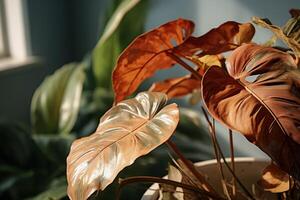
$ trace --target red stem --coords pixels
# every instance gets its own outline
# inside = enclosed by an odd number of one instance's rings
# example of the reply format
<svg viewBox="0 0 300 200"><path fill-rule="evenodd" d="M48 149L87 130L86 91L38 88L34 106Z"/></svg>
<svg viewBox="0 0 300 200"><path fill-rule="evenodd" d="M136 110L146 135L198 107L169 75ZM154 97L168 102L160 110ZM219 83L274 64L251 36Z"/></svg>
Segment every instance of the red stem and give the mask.
<svg viewBox="0 0 300 200"><path fill-rule="evenodd" d="M171 52L166 52L167 55L179 64L184 68L192 73L193 76L199 80L202 80L202 76L192 67L190 66L182 60L175 54Z"/></svg>

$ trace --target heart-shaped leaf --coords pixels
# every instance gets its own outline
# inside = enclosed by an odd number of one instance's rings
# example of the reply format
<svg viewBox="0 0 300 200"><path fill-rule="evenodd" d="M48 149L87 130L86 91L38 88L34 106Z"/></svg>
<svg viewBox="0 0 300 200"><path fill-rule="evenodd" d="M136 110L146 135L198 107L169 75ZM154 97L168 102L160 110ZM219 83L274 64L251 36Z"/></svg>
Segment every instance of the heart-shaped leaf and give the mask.
<svg viewBox="0 0 300 200"><path fill-rule="evenodd" d="M204 76L202 82L203 86L202 91L203 98L209 111L212 116L234 130L239 131L271 157L279 166L282 169L296 178L300 179L300 83L300 72L295 63L292 57L288 54L275 49L252 44L246 44L236 49L229 58L227 68L228 73L224 69L217 67L211 67Z"/></svg>
<svg viewBox="0 0 300 200"><path fill-rule="evenodd" d="M146 154L167 140L173 133L177 125L179 118L179 112L176 104L172 104L164 107L168 97L162 93L148 92L150 93L140 93L135 98L123 101L112 108L101 118L100 123L95 133L87 137L76 140L72 145L70 153L67 159L68 194L70 198L74 200L79 199L87 199L95 190L102 190L113 181L119 172L125 167L132 164L136 158Z"/></svg>
<svg viewBox="0 0 300 200"><path fill-rule="evenodd" d="M113 72L113 86L115 93L115 101L118 102L134 92L138 87L142 81L152 76L157 70L168 68L177 63L165 54L170 50L174 48L174 45L183 43L185 39L189 37L193 31L195 25L190 20L179 19L167 23L155 29L136 38L123 52L119 58L116 66Z"/></svg>

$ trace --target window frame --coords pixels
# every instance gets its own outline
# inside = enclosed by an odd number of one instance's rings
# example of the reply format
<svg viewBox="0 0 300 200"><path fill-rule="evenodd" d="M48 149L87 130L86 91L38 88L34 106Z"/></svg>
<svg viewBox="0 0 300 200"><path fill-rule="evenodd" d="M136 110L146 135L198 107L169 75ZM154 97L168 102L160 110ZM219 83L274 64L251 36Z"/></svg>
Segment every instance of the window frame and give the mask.
<svg viewBox="0 0 300 200"><path fill-rule="evenodd" d="M0 59L0 72L9 70L30 65L38 62L38 58L32 57L31 52L31 48L30 44L31 44L29 36L29 26L27 12L27 0L0 0L2 4L3 13L4 17L1 18L4 22L6 32L4 35L4 44L8 46L6 46L6 51Z"/></svg>

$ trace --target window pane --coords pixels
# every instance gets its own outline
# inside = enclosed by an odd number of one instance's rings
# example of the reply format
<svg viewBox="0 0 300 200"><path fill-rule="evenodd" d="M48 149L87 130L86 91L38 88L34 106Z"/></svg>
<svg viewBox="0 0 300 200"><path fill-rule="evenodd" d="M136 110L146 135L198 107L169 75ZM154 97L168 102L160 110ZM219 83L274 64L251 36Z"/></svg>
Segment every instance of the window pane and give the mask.
<svg viewBox="0 0 300 200"><path fill-rule="evenodd" d="M7 45L6 36L5 21L4 16L5 18L4 8L4 4L3 0L0 0L0 57L8 56L7 55Z"/></svg>

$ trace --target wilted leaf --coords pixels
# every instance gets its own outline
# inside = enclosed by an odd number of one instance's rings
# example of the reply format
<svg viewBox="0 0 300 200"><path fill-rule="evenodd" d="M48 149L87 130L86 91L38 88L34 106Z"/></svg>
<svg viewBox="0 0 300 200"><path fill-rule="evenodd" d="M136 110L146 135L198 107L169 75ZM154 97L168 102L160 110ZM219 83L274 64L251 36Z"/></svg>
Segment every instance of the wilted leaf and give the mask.
<svg viewBox="0 0 300 200"><path fill-rule="evenodd" d="M300 57L300 45L293 37L289 37L286 35L285 35L283 31L280 27L273 25L270 24L265 21L264 20L257 17L253 17L252 20L255 23L263 27L268 29L273 32L276 36L276 37L280 38L283 42L285 42L288 47L292 49L297 57Z"/></svg>
<svg viewBox="0 0 300 200"><path fill-rule="evenodd" d="M269 191L275 193L279 193L287 191L290 189L289 176L288 174L280 169L274 164L272 163L264 169L261 180L260 179L258 183L265 191Z"/></svg>
<svg viewBox="0 0 300 200"><path fill-rule="evenodd" d="M178 78L168 79L162 82L154 83L149 90L152 91L158 92L162 92L168 95L169 98L178 97L180 97L188 94L193 92L196 89L200 89L201 80L197 80L197 79L190 75Z"/></svg>
<svg viewBox="0 0 300 200"><path fill-rule="evenodd" d="M183 200L183 196L184 196L182 188L177 187L172 185L166 184L160 184L161 192L162 197L159 199L164 200ZM179 170L175 167L171 165L169 165L168 168L168 179L173 181L180 182L182 181L182 176Z"/></svg>
<svg viewBox="0 0 300 200"><path fill-rule="evenodd" d="M206 73L203 78L203 82L202 93L204 101L209 111L213 117L228 126L229 128L240 132L265 152L285 171L289 173L296 178L300 180L300 133L299 128L300 120L300 73L292 57L288 54L272 48L268 48L253 44L246 44L235 50L229 58L227 68L228 73L224 69L217 67L211 67Z"/></svg>
<svg viewBox="0 0 300 200"><path fill-rule="evenodd" d="M288 37L293 38L296 42L300 43L300 17L298 17L300 16L289 19L283 27L282 30L284 34Z"/></svg>
<svg viewBox="0 0 300 200"><path fill-rule="evenodd" d="M122 101L112 108L101 118L100 123L95 133L90 136L76 140L72 145L70 153L67 160L68 195L72 199L87 199L95 190L102 190L113 181L119 172L125 167L132 164L136 158L146 154L167 140L173 133L177 125L179 118L179 112L176 104L172 104L164 107L166 100L166 95L159 93L140 93L133 99Z"/></svg>
<svg viewBox="0 0 300 200"><path fill-rule="evenodd" d="M198 55L202 56L205 55L213 55L217 54L234 49L241 44L245 42L250 42L255 32L254 26L249 23L243 24L236 23L238 22L229 21L211 30L207 33L199 37L189 37L185 42L174 49L175 52L181 55L187 56Z"/></svg>
<svg viewBox="0 0 300 200"><path fill-rule="evenodd" d="M142 81L152 76L157 70L171 67L176 62L166 55L167 52L174 48L175 43L180 44L184 42L191 34L194 28L194 24L188 20L179 19L165 24L155 29L136 38L124 51L119 58L113 73L113 87L116 95L114 100L118 102L134 92L138 87Z"/></svg>
<svg viewBox="0 0 300 200"><path fill-rule="evenodd" d="M44 81L35 92L32 100L31 107L31 116L32 124L34 132L39 133L69 133L73 127L74 124L77 118L80 102L83 84L85 79L85 76L83 70L83 65L78 65L73 63L66 65L59 69L52 75L45 79Z"/></svg>
<svg viewBox="0 0 300 200"><path fill-rule="evenodd" d="M190 60L196 64L198 68L197 69L198 72L202 77L206 71L212 66L217 66L221 67L225 64L225 60L223 56L221 55L205 55L201 57L196 56L186 57Z"/></svg>
<svg viewBox="0 0 300 200"><path fill-rule="evenodd" d="M289 11L292 17L295 18L299 17L300 15L300 9L290 9L290 11Z"/></svg>

